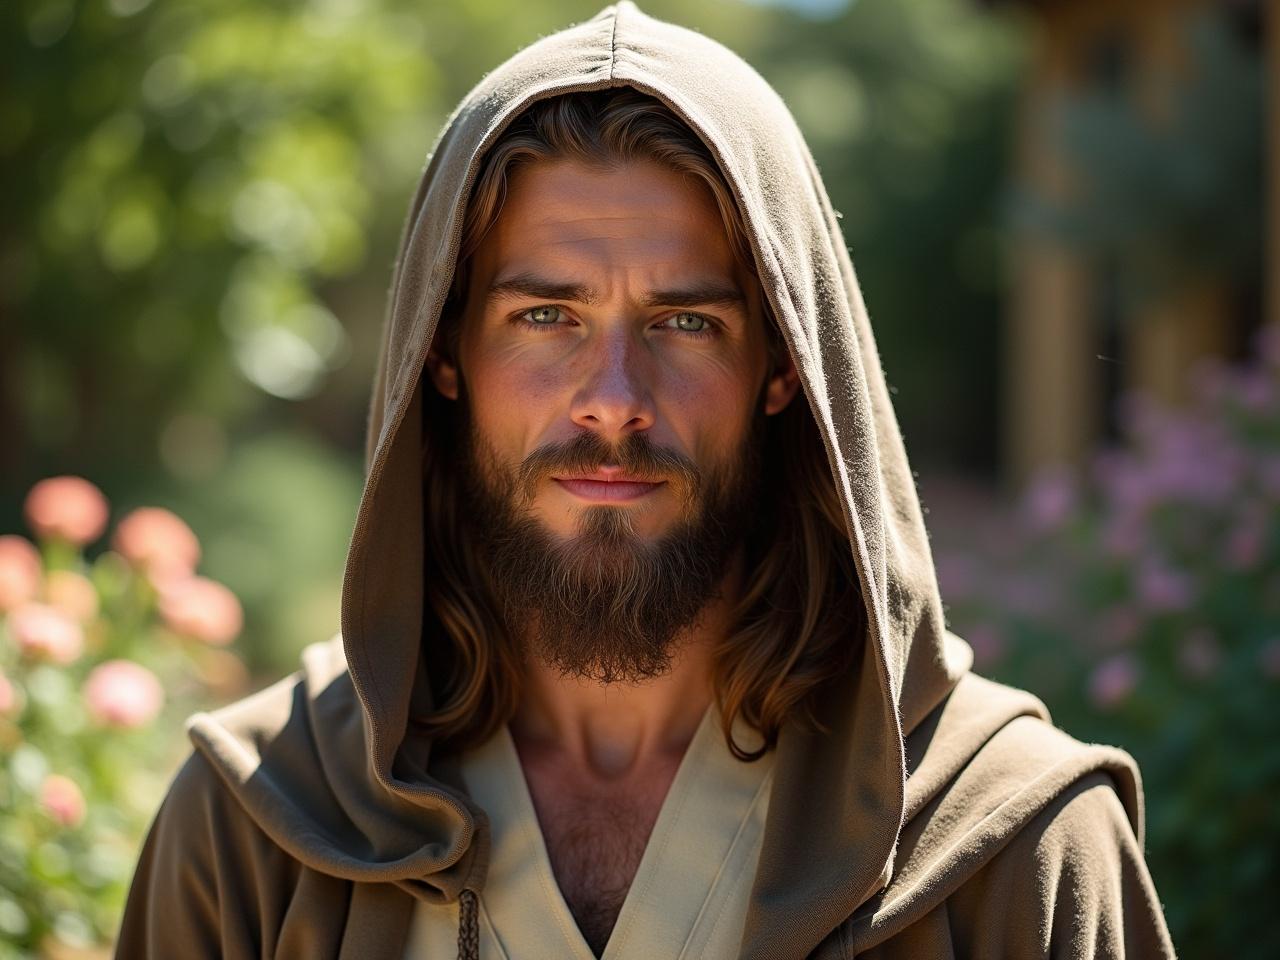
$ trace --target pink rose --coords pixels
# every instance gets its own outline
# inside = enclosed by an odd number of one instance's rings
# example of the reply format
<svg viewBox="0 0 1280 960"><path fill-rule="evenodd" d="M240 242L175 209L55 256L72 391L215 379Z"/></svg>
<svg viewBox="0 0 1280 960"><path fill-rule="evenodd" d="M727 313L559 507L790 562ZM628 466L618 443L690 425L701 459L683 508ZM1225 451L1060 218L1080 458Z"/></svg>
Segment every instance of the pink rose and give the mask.
<svg viewBox="0 0 1280 960"><path fill-rule="evenodd" d="M83 651L84 638L81 626L61 611L45 604L29 603L14 610L9 617L9 630L18 647L25 655L64 665L75 661Z"/></svg>
<svg viewBox="0 0 1280 960"><path fill-rule="evenodd" d="M94 619L97 615L99 608L99 600L97 589L84 575L70 570L57 570L49 573L45 587L45 595L50 605L81 623L85 623Z"/></svg>
<svg viewBox="0 0 1280 960"><path fill-rule="evenodd" d="M1140 676L1140 666L1134 658L1125 652L1111 656L1097 665L1091 674L1088 683L1088 695L1093 704L1099 709L1110 710L1125 701L1136 687Z"/></svg>
<svg viewBox="0 0 1280 960"><path fill-rule="evenodd" d="M159 713L164 701L164 691L155 674L141 665L127 659L113 659L95 666L84 683L83 693L88 711L96 722L103 725L124 728L135 728L147 724Z"/></svg>
<svg viewBox="0 0 1280 960"><path fill-rule="evenodd" d="M100 490L86 479L73 476L59 476L41 480L32 487L25 500L25 514L28 524L40 537L62 539L80 547L98 538L106 528L108 517L108 504Z"/></svg>
<svg viewBox="0 0 1280 960"><path fill-rule="evenodd" d="M44 778L39 791L39 802L44 812L63 827L76 827L82 822L86 813L86 803L82 792L76 783L69 778L59 774L49 774Z"/></svg>
<svg viewBox="0 0 1280 960"><path fill-rule="evenodd" d="M163 508L143 507L130 512L118 525L113 540L114 548L136 567L146 571L158 586L162 580L186 576L193 572L201 555L199 541L188 525L175 514Z"/></svg>
<svg viewBox="0 0 1280 960"><path fill-rule="evenodd" d="M243 625L243 610L234 593L222 584L204 577L194 576L166 583L160 590L159 611L166 624L176 633L219 646L227 645L237 637Z"/></svg>
<svg viewBox="0 0 1280 960"><path fill-rule="evenodd" d="M1074 476L1068 469L1061 467L1045 468L1038 473L1025 493L1022 508L1029 524L1036 532L1050 532L1058 529L1070 520L1077 503L1077 492Z"/></svg>
<svg viewBox="0 0 1280 960"><path fill-rule="evenodd" d="M10 610L35 598L39 590L42 568L40 557L34 546L24 538L14 535L2 535L0 539L0 611Z"/></svg>

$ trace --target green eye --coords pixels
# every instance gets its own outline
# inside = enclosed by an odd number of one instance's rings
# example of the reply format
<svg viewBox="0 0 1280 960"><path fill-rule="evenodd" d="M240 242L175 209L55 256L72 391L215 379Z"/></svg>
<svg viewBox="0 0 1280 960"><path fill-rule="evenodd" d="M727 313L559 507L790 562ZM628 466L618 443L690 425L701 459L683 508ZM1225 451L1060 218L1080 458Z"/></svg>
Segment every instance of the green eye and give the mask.
<svg viewBox="0 0 1280 960"><path fill-rule="evenodd" d="M554 325L559 318L560 311L559 308L552 306L541 306L526 311L525 315L532 324L539 325Z"/></svg>
<svg viewBox="0 0 1280 960"><path fill-rule="evenodd" d="M698 314L690 313L682 313L675 316L674 319L676 328L686 332L697 333L705 331L708 325L706 319Z"/></svg>

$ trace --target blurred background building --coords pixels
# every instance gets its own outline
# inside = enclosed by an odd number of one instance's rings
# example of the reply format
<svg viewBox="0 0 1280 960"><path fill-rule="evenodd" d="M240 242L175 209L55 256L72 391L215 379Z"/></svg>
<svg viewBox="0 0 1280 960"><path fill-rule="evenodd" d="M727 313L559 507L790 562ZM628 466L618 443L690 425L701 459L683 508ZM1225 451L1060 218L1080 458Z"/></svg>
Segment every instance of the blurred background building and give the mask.
<svg viewBox="0 0 1280 960"><path fill-rule="evenodd" d="M1061 462L1081 463L1102 439L1114 435L1115 401L1123 389L1142 390L1171 403L1185 402L1195 362L1206 356L1240 359L1263 317L1264 290L1260 240L1265 220L1261 85L1257 73L1267 39L1259 4L1220 4L1207 0L1024 0L1029 61L1023 71L1014 133L1012 182L1026 203L1012 242L1005 343L1004 464L1012 476L1024 479L1037 468Z"/></svg>

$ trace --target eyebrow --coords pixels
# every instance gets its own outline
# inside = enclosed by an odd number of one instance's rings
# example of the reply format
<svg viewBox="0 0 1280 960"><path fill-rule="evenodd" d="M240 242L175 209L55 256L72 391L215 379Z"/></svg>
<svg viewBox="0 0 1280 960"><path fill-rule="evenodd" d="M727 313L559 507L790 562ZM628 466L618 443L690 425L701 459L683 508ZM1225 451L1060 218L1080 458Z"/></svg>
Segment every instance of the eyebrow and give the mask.
<svg viewBox="0 0 1280 960"><path fill-rule="evenodd" d="M485 300L487 305L501 299L524 297L552 300L560 300L595 305L601 301L598 293L581 284L561 282L528 273L522 273L514 276L496 281L489 286ZM664 306L687 307L702 306L743 307L747 300L738 286L717 281L696 281L676 289L651 291L640 301L643 306Z"/></svg>

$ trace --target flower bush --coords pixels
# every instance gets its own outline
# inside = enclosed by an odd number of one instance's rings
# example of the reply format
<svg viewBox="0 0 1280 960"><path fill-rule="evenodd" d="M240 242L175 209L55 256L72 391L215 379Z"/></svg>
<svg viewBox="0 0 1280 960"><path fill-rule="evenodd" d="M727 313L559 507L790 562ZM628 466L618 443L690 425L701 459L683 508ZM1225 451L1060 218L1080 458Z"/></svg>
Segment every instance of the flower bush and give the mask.
<svg viewBox="0 0 1280 960"><path fill-rule="evenodd" d="M196 573L201 545L186 523L170 511L152 507L136 509L119 520L106 548L90 558L87 551L108 530L108 499L90 482L78 477L54 477L37 482L26 497L24 514L35 540L12 534L0 536L0 850L0 957L106 957L115 933L143 835L166 784L186 748L181 734L183 718L212 700L235 696L247 686L246 670L228 647L240 631L243 619L239 602L229 589Z"/></svg>
<svg viewBox="0 0 1280 960"><path fill-rule="evenodd" d="M954 554L939 553L939 569L951 627L972 641L981 672L1031 689L1045 699L1057 724L1085 739L1117 744L1131 751L1142 768L1148 810L1147 855L1179 951L1189 956L1275 957L1280 954L1280 925L1243 905L1276 899L1278 880L1274 856L1280 848L1280 706L1280 326L1267 326L1257 335L1255 356L1239 366L1204 360L1194 374L1191 400L1180 408L1163 407L1138 394L1122 400L1122 442L1101 452L1085 471L1047 471L1026 490L1018 516L993 521Z"/></svg>

